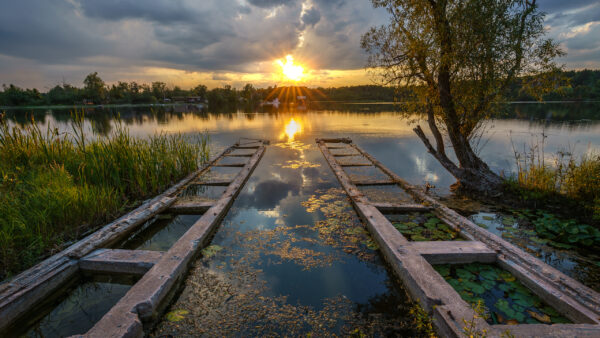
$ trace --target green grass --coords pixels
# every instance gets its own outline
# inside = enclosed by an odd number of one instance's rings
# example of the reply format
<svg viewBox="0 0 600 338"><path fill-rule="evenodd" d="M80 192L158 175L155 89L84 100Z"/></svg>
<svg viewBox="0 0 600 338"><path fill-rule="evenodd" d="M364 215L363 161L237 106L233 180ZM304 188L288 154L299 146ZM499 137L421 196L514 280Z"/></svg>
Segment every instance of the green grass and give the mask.
<svg viewBox="0 0 600 338"><path fill-rule="evenodd" d="M119 122L113 133L106 137L88 138L84 132L83 116L74 114L70 133L61 133L50 127L43 132L35 123L11 126L0 114L0 280L33 265L42 258L62 249L66 243L79 238L88 231L108 222L148 198L160 192L198 168L200 164L208 159L208 136L200 135L197 140L189 140L179 134L172 135L158 134L146 139L133 138Z"/></svg>
<svg viewBox="0 0 600 338"><path fill-rule="evenodd" d="M517 173L509 182L509 188L518 192L523 200L530 200L539 201L544 204L555 204L562 205L566 214L572 213L600 225L600 155L596 153L589 153L577 158L570 152L559 152L554 156L552 161L546 159L542 144L531 147L528 152L519 153L515 149L515 157L517 165Z"/></svg>

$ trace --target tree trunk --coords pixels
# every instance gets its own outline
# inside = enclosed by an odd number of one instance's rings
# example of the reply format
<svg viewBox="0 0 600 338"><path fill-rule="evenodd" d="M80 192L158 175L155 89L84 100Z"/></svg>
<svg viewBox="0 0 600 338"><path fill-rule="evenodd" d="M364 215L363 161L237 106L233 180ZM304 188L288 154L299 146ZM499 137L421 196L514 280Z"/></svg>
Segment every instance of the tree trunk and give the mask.
<svg viewBox="0 0 600 338"><path fill-rule="evenodd" d="M459 160L460 166L458 166L446 156L441 139L441 135L434 123L433 128L430 121L430 128L437 142L438 149L434 148L419 125L414 130L415 132L425 145L430 153L439 161L441 165L456 178L458 183L455 187L461 189L483 195L495 197L502 193L503 179L489 168L473 151L468 141L461 137L461 135L453 135L450 139L452 143L455 154Z"/></svg>

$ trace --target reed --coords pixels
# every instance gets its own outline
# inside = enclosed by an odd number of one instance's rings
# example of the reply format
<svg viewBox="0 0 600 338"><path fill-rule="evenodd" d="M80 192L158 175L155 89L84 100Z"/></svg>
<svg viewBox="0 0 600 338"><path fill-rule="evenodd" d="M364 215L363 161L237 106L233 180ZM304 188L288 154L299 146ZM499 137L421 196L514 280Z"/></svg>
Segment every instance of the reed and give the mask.
<svg viewBox="0 0 600 338"><path fill-rule="evenodd" d="M209 157L208 136L201 134L193 141L180 134L158 134L145 139L134 138L120 122L108 137L87 137L84 131L83 114L75 113L72 119L71 131L63 134L51 126L42 131L35 122L22 126L10 126L4 118L0 115L0 280L33 265L42 258L62 249L64 245L127 211L144 200L162 191L199 167Z"/></svg>
<svg viewBox="0 0 600 338"><path fill-rule="evenodd" d="M542 141L530 146L528 150L520 152L513 147L517 169L516 175L512 178L512 184L521 188L523 197L527 199L548 200L556 197L569 199L574 205L582 207L572 212L579 212L583 210L588 219L600 224L600 154L589 151L581 157L576 157L572 151L560 151L549 156L544 152L543 134Z"/></svg>

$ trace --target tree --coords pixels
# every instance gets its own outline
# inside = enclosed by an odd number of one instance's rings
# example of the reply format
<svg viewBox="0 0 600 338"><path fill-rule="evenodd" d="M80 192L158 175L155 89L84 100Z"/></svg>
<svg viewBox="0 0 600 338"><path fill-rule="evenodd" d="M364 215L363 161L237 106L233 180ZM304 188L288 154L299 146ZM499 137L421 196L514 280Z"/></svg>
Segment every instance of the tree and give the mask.
<svg viewBox="0 0 600 338"><path fill-rule="evenodd" d="M543 13L539 12L535 0L372 0L374 6L386 8L391 16L391 22L386 26L371 29L362 38L362 47L370 54L368 66L377 71L384 83L400 86L407 86L413 89L414 101L410 106L411 110L424 113L436 144L435 148L419 124L414 130L431 154L455 177L461 187L477 192L495 194L502 189L503 180L482 161L474 150L474 141L481 136L482 124L494 111L494 103L504 94L515 79L520 77L552 79L551 75L557 68L552 59L562 54L556 43L544 38ZM445 143L447 139L451 142L458 164L447 156ZM541 94L546 87L538 82L528 87ZM537 74L548 74L549 76L531 76Z"/></svg>
<svg viewBox="0 0 600 338"><path fill-rule="evenodd" d="M106 95L105 84L103 80L99 77L97 72L94 72L87 75L84 81L84 90L89 99L93 100L96 104L104 100Z"/></svg>

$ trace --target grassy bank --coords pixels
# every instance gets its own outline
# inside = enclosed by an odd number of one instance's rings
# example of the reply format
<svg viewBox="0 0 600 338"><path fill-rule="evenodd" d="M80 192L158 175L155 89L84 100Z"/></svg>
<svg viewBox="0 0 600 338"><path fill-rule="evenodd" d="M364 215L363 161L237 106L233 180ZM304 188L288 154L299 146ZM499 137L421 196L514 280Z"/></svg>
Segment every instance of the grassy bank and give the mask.
<svg viewBox="0 0 600 338"><path fill-rule="evenodd" d="M592 153L577 158L570 152L560 152L548 158L544 152L542 146L533 146L526 152L514 152L517 165L517 174L509 180L509 188L525 205L539 209L536 213L538 217L534 219L533 223L539 236L558 242L583 247L600 247L600 155ZM567 220L560 220L552 214L544 211L549 211L561 216Z"/></svg>
<svg viewBox="0 0 600 338"><path fill-rule="evenodd" d="M108 222L140 202L158 193L197 168L208 156L207 137L201 136L197 143L191 143L181 135L171 135L159 134L146 139L133 138L122 125L117 125L114 132L107 137L92 139L85 136L82 116L74 115L71 132L61 134L55 129L40 130L35 123L12 127L0 116L0 280L33 265L43 257L60 250L68 242L80 237L87 231Z"/></svg>

